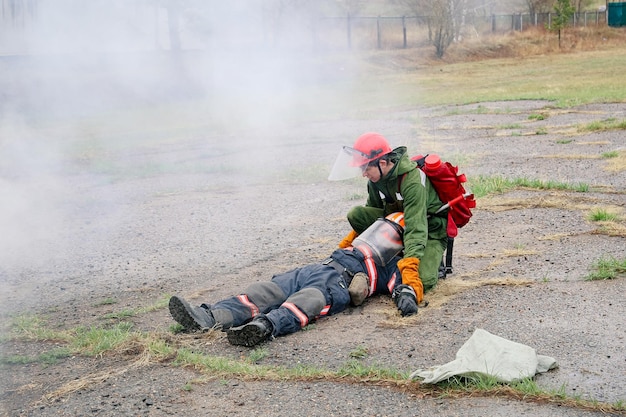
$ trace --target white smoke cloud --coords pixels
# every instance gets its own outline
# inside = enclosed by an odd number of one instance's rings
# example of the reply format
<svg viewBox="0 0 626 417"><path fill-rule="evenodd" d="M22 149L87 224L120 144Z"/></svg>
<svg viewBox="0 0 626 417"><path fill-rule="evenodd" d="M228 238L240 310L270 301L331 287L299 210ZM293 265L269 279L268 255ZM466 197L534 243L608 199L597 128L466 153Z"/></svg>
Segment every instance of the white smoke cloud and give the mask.
<svg viewBox="0 0 626 417"><path fill-rule="evenodd" d="M280 1L108 0L41 0L20 2L30 7L3 11L0 28L0 231L0 280L18 280L14 272L71 259L80 270L101 252L118 253L133 249L107 247L107 237L127 233L134 217L146 214L131 211L127 202L135 197L123 184L155 173L182 173L195 178L204 172L230 168L224 158L239 150L266 162L280 160L277 149L289 152L288 140L302 141L302 137L287 138L275 132L299 109L295 105L319 80L321 68L330 73L323 63L317 61L313 45L311 9L280 9ZM178 157L177 140L197 146L198 159L189 161L187 155ZM142 151L157 145L161 147L157 152ZM272 141L282 141L283 148L273 146Z"/></svg>

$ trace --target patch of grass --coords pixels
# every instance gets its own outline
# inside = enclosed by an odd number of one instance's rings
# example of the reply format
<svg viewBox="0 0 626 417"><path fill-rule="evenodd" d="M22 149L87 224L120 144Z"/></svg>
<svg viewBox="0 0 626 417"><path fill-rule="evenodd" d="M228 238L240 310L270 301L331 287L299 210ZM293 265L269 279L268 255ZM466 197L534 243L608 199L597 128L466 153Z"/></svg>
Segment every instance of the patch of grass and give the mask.
<svg viewBox="0 0 626 417"><path fill-rule="evenodd" d="M539 121L546 119L546 115L538 113L533 113L528 116L529 121L530 120L534 120Z"/></svg>
<svg viewBox="0 0 626 417"><path fill-rule="evenodd" d="M118 312L108 313L103 316L103 318L108 319L124 319L132 317L136 315L135 310L126 309Z"/></svg>
<svg viewBox="0 0 626 417"><path fill-rule="evenodd" d="M72 355L71 350L66 347L62 347L33 356L19 355L0 356L0 363L11 365L24 365L34 363L40 363L46 365L52 365L58 363L59 359L63 359Z"/></svg>
<svg viewBox="0 0 626 417"><path fill-rule="evenodd" d="M100 355L106 351L113 350L122 344L126 342L132 337L134 332L132 330L133 324L128 322L121 322L109 328L97 327L78 327L72 333L71 346L76 350L92 356Z"/></svg>
<svg viewBox="0 0 626 417"><path fill-rule="evenodd" d="M612 405L569 398L563 390L555 392L544 392L531 380L524 380L507 385L500 384L492 377L460 378L448 380L433 387L426 387L408 381L409 374L395 369L365 364L354 358L347 361L336 371L300 364L293 367L265 366L254 363L267 356L267 349L263 347L252 350L248 358L241 360L205 355L193 347L181 346L175 347L167 334L134 332L130 323L120 323L108 328L78 328L65 331L67 346L30 358L18 355L2 358L4 364L28 364L34 361L52 364L56 360L72 354L103 356L109 353L122 353L130 360L135 359L131 366L142 366L157 362L192 368L212 379L225 380L235 378L250 380L283 381L311 381L316 380L333 381L338 383L379 384L401 387L408 391L415 391L423 395L433 395L454 397L480 394L529 401L544 401L579 408L608 411L623 410L623 402ZM71 381L43 397L47 400L54 400L90 386L101 384L113 375L122 375L128 367L123 368L117 371L96 372ZM45 321L32 317L21 321L21 328L29 329L28 334L38 333L31 330ZM361 357L366 353L367 349L359 345L350 356ZM186 391L192 390L192 383L187 383L181 388ZM622 272L626 269L625 261L621 261L618 266Z"/></svg>
<svg viewBox="0 0 626 417"><path fill-rule="evenodd" d="M588 185L579 183L572 184L549 180L550 181L545 181L537 179L517 178L513 180L516 187L520 187L527 188L543 190L565 190L581 192L587 192L589 188Z"/></svg>
<svg viewBox="0 0 626 417"><path fill-rule="evenodd" d="M354 350L349 353L349 356L352 358L361 359L367 357L368 353L368 349L364 346L357 346Z"/></svg>
<svg viewBox="0 0 626 417"><path fill-rule="evenodd" d="M594 208L589 212L588 218L590 221L599 222L606 222L615 221L619 220L619 216L615 213L609 211L604 208Z"/></svg>
<svg viewBox="0 0 626 417"><path fill-rule="evenodd" d="M469 178L468 183L469 187L477 198L486 196L492 194L500 194L518 187L543 190L559 190L581 192L589 192L589 185L582 183L578 183L572 184L554 181L545 181L537 179L521 178L517 178L511 179L495 175L497 176L481 176Z"/></svg>
<svg viewBox="0 0 626 417"><path fill-rule="evenodd" d="M23 340L44 341L67 341L71 339L71 336L67 334L67 332L55 330L50 327L47 322L42 316L30 315L25 314L13 317L11 325L11 336L17 339Z"/></svg>
<svg viewBox="0 0 626 417"><path fill-rule="evenodd" d="M604 234L608 236L622 237L626 237L626 228L623 224L616 222L609 221L605 222L599 222L599 227L594 233L600 234Z"/></svg>
<svg viewBox="0 0 626 417"><path fill-rule="evenodd" d="M487 114L491 112L488 108L482 105L478 105L476 109L476 114Z"/></svg>
<svg viewBox="0 0 626 417"><path fill-rule="evenodd" d="M261 347L257 347L257 348L251 351L248 356L248 360L252 363L257 363L268 356L269 352L267 348Z"/></svg>
<svg viewBox="0 0 626 417"><path fill-rule="evenodd" d="M199 353L192 349L186 348L180 348L177 352L174 364L180 366L189 366L205 372L209 373L215 377L228 377L269 378L273 379L272 376L276 374L276 370L270 366L256 365L246 361L244 362L221 357L209 356Z"/></svg>
<svg viewBox="0 0 626 417"><path fill-rule="evenodd" d="M72 355L71 350L65 347L61 347L38 355L38 360L37 361L45 364L50 365L58 363L59 359L63 359L68 357Z"/></svg>
<svg viewBox="0 0 626 417"><path fill-rule="evenodd" d="M536 136L537 135L547 135L548 133L548 132L547 128L543 127L539 128L535 131Z"/></svg>
<svg viewBox="0 0 626 417"><path fill-rule="evenodd" d="M102 306L116 304L117 302L118 301L112 298L107 298L103 300L94 304L94 306L99 307L97 306Z"/></svg>
<svg viewBox="0 0 626 417"><path fill-rule="evenodd" d="M619 157L619 152L617 151L608 151L610 152L605 152L601 154L601 158L606 159L616 158Z"/></svg>
<svg viewBox="0 0 626 417"><path fill-rule="evenodd" d="M168 305L171 295L165 294L156 302L147 306L139 307L135 309L125 309L121 311L117 312L108 313L103 316L104 319L116 319L121 320L138 315L160 310L164 308Z"/></svg>
<svg viewBox="0 0 626 417"><path fill-rule="evenodd" d="M595 132L611 130L622 130L626 129L626 119L619 121L614 118L610 118L600 121L594 121L587 124L579 126L578 129L579 132Z"/></svg>
<svg viewBox="0 0 626 417"><path fill-rule="evenodd" d="M479 374L472 376L454 376L437 384L439 386L445 390L462 391L483 391L492 389L498 386L502 385L495 377L488 375Z"/></svg>
<svg viewBox="0 0 626 417"><path fill-rule="evenodd" d="M185 327L178 323L174 323L169 326L169 331L172 333L176 334L183 333L186 331Z"/></svg>
<svg viewBox="0 0 626 417"><path fill-rule="evenodd" d="M476 198L483 197L492 194L500 194L510 190L514 187L513 183L508 179L501 176L481 176L468 178L468 184Z"/></svg>
<svg viewBox="0 0 626 417"><path fill-rule="evenodd" d="M502 396L515 399L544 403L555 403L565 406L579 409L601 411L609 413L614 412L620 412L625 410L623 401L618 401L613 404L602 404L594 400L585 400L577 396L569 397L566 393L564 384L557 389L545 390L540 388L532 378L525 378L506 384L501 383L491 376L479 374L467 377L454 377L444 382L437 384L443 391L442 396L457 398L461 392L467 395L483 395Z"/></svg>
<svg viewBox="0 0 626 417"><path fill-rule="evenodd" d="M167 307L172 294L165 294L159 298L156 302L143 307L141 307L135 310L135 314L143 314L151 312L160 310Z"/></svg>
<svg viewBox="0 0 626 417"><path fill-rule="evenodd" d="M618 277L618 275L626 273L626 259L622 259L620 260L613 257L609 257L607 258L603 258L596 261L593 266L594 271L587 276L586 280L590 281L599 280L603 280L614 279Z"/></svg>
<svg viewBox="0 0 626 417"><path fill-rule="evenodd" d="M559 144L568 144L572 143L573 140L571 139L563 139L561 140L557 140L556 143Z"/></svg>
<svg viewBox="0 0 626 417"><path fill-rule="evenodd" d="M316 324L315 323L311 323L301 329L304 331L307 331L312 330L316 328Z"/></svg>
<svg viewBox="0 0 626 417"><path fill-rule="evenodd" d="M626 151L622 150L623 151L615 151L609 152L605 157L604 153L601 157L607 160L606 163L605 170L611 172L621 172L626 171Z"/></svg>
<svg viewBox="0 0 626 417"><path fill-rule="evenodd" d="M494 376L482 374L477 374L469 376L456 376L437 384L446 390L470 392L494 392L502 389L508 390L524 397L542 397L547 398L566 399L565 387L561 386L558 390L546 391L540 388L532 378L525 378L506 384L501 382Z"/></svg>
<svg viewBox="0 0 626 417"><path fill-rule="evenodd" d="M502 125L497 128L501 129L520 129L523 127L518 123L511 123L513 124L508 124Z"/></svg>
<svg viewBox="0 0 626 417"><path fill-rule="evenodd" d="M356 359L352 359L347 362L337 371L336 375L343 378L348 377L355 378L365 378L379 380L387 380L408 379L408 373L398 371L394 369L375 367L377 366L368 366L363 364Z"/></svg>
<svg viewBox="0 0 626 417"><path fill-rule="evenodd" d="M397 93L390 95L396 99L396 104L419 104L428 105L451 104L462 104L491 101L532 99L547 100L553 102L554 107L562 108L594 102L621 102L626 95L626 86L620 78L620 71L615 69L626 67L626 54L615 54L615 51L595 51L576 54L567 54L542 56L528 56L521 60L513 58L477 61L449 64L434 65L403 74L402 79L396 74L394 84L379 87L386 88L389 94L389 86ZM375 94L372 90L367 94L374 95L379 99L386 97L381 93ZM420 94L414 94L415 86L420 86ZM477 79L490 81L486 83L475 83Z"/></svg>

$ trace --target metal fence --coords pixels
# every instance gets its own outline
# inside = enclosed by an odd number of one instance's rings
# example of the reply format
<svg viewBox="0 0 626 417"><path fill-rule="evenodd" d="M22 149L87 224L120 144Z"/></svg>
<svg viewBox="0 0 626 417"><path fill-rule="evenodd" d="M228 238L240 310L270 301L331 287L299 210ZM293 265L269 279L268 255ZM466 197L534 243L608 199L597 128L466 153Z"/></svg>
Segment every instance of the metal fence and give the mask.
<svg viewBox="0 0 626 417"><path fill-rule="evenodd" d="M19 13L0 7L0 55L67 53L74 51L113 51L185 49L196 50L228 49L243 46L252 49L264 47L281 47L304 51L313 49L334 51L415 48L429 45L429 16L367 16L315 17L303 16L299 19L282 18L275 22L258 13L245 19L220 19L214 16L206 25L196 24L203 15L199 11L197 16L190 12L173 20L167 9L151 3L125 0L109 0L105 8L98 2L80 2L80 15L87 18L75 18L77 12L56 11L54 2L42 2L37 10L20 9ZM532 27L549 27L555 14L533 14L523 13L502 15L465 15L460 25L459 37L464 38L479 37L491 34L526 30ZM607 26L607 12L594 11L577 13L571 19L571 26ZM10 0L0 0L2 5Z"/></svg>
<svg viewBox="0 0 626 417"><path fill-rule="evenodd" d="M428 40L428 16L366 17L349 15L344 17L329 17L319 19L313 30L313 42L317 47L328 48L371 49L391 49L417 47ZM460 32L460 36L477 36L515 31L522 31L534 27L550 27L555 16L553 13L519 14L477 16L468 14L464 18ZM607 13L598 11L574 13L568 25L577 27L606 26L607 22Z"/></svg>

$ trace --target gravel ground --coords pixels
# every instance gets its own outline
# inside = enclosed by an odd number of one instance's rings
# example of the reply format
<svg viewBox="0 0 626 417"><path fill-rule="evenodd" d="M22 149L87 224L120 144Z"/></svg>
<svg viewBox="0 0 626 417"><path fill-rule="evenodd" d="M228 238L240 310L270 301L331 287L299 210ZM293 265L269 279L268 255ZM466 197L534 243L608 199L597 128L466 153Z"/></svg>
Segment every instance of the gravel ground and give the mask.
<svg viewBox="0 0 626 417"><path fill-rule="evenodd" d="M268 342L261 364L287 366L304 364L336 370L351 359L350 353L359 348L368 352L360 363L411 371L449 362L476 328L528 345L558 361L559 368L536 377L539 387L609 404L626 401L625 280L585 281L593 262L603 257L626 258L625 238L597 232L600 227L585 218L591 208L623 209L626 202L625 173L606 170L610 161L596 157L604 152L625 149L623 131L579 133L577 125L611 118L626 119L626 104L597 104L560 111L539 100L433 108L409 108L372 118L288 125L278 132L243 130L236 138L217 134L185 138L156 147L140 146L99 155L66 156L61 169L51 168L55 178L27 176L6 157L3 163L13 175L7 183L16 197L3 216L19 213L31 232L26 238L8 221L0 252L0 309L5 325L17 314L33 313L45 318L52 329L106 324L105 314L151 306L168 294L180 294L196 303L217 301L275 273L326 258L347 231L346 211L365 200L364 181L328 182L326 176L339 148L365 131L381 131L394 145L406 144L410 150L437 153L459 162L467 176L494 175L590 184L590 192L518 190L479 200L473 218L455 240L454 272L427 297L429 304L414 317L401 318L388 298L374 298L363 306L318 321L312 329ZM52 364L2 365L0 408L6 416L158 415L447 416L589 416L603 413L549 404L499 398L441 398L384 386L326 382L282 382L210 379L210 375L164 363L136 366L132 353L94 357L73 356ZM222 333L213 332L199 336L171 335L173 343L192 340L201 352L233 359L246 358L252 350L229 345ZM172 322L166 307L129 317L139 331L167 332ZM2 354L35 356L58 347L56 342L15 341L2 337ZM239 170L231 161L245 154L252 163ZM55 397L72 383L85 382L80 388ZM4 155L18 154L17 144ZM543 121L528 117L543 113ZM122 167L126 175L112 175Z"/></svg>

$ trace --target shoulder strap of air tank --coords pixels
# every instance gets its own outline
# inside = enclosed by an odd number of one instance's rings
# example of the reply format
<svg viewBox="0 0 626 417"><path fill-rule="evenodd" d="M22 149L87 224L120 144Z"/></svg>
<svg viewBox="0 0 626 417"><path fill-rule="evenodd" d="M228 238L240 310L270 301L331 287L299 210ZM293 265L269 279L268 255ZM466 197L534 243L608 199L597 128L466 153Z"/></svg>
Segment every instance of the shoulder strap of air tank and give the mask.
<svg viewBox="0 0 626 417"><path fill-rule="evenodd" d="M422 157L418 159L413 159L413 161L417 163L416 164L415 168L419 168L421 169L424 165L426 156L428 156L428 153L427 155ZM398 181L397 192L401 194L400 191L402 182L408 173L408 171L400 176Z"/></svg>

